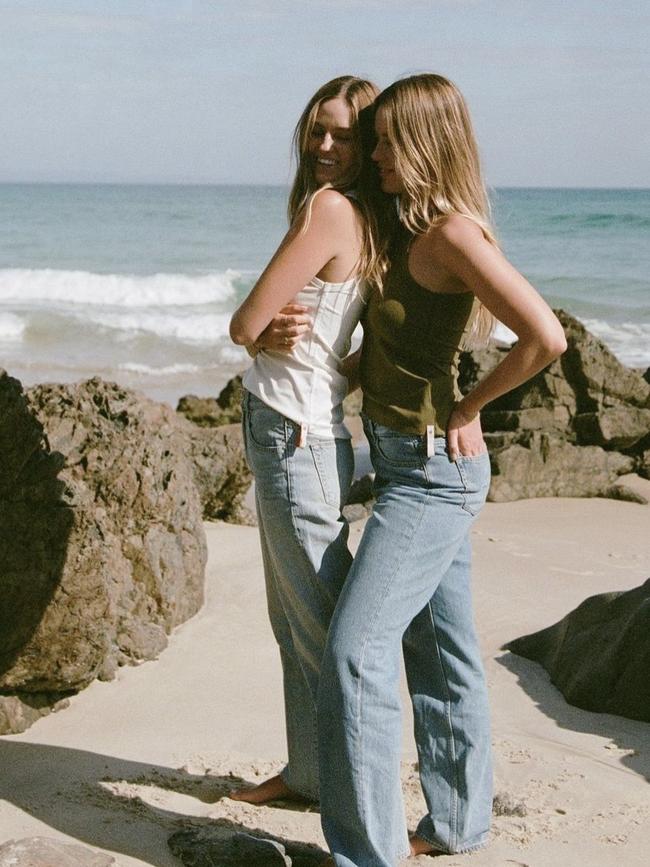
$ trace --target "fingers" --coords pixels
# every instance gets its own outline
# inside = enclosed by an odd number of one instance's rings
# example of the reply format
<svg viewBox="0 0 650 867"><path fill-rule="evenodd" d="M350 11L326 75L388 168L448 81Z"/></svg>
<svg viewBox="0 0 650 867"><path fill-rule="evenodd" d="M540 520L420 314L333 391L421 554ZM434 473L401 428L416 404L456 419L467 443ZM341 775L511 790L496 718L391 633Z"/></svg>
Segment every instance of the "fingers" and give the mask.
<svg viewBox="0 0 650 867"><path fill-rule="evenodd" d="M455 462L459 456L458 433L458 428L450 428L447 432L447 452L450 461Z"/></svg>
<svg viewBox="0 0 650 867"><path fill-rule="evenodd" d="M283 323L273 327L272 332L281 337L285 336L291 338L298 337L308 332L311 327L311 323L303 323L287 324Z"/></svg>
<svg viewBox="0 0 650 867"><path fill-rule="evenodd" d="M273 321L274 326L278 329L285 328L290 328L299 326L310 327L312 323L311 315L305 314L293 314L291 315L279 314Z"/></svg>

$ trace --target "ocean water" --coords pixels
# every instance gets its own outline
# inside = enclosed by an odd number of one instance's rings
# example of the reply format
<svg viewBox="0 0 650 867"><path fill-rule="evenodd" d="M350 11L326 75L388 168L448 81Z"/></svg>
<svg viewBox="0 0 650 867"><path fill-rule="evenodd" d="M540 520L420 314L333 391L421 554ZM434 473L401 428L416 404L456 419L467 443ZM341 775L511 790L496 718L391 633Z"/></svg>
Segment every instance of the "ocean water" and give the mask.
<svg viewBox="0 0 650 867"><path fill-rule="evenodd" d="M252 286L286 230L286 187L242 186L32 185L0 184L0 365L26 384L44 381L74 381L97 374L172 402L185 393L215 394L232 374L247 366L246 352L230 343L227 332L230 314ZM493 195L497 232L507 255L552 305L566 308L603 339L624 363L641 368L650 366L650 190L499 189Z"/></svg>

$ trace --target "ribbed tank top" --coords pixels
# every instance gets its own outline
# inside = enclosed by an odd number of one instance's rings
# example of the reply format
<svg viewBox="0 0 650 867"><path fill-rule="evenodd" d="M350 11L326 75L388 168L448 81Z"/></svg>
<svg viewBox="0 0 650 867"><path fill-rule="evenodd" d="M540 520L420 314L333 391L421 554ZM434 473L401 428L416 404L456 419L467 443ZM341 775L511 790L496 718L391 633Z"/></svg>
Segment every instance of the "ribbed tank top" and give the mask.
<svg viewBox="0 0 650 867"><path fill-rule="evenodd" d="M363 410L371 419L402 433L425 435L427 425L433 425L436 435L444 435L453 404L461 398L457 383L457 369L461 341L471 313L474 299L473 293L441 293L429 291L414 280L408 269L408 256L412 235L404 233L395 244L382 294L375 292L369 302L364 321L364 336L360 367L360 379L363 392Z"/></svg>

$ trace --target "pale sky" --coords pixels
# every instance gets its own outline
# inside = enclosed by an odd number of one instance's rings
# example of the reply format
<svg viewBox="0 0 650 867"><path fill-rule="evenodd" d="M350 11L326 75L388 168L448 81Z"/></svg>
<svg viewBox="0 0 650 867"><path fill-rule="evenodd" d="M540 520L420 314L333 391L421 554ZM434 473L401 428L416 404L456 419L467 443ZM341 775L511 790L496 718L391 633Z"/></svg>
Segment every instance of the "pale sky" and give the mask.
<svg viewBox="0 0 650 867"><path fill-rule="evenodd" d="M326 0L0 0L0 181L286 183L289 178L289 140L297 118L314 90L333 76L348 73L370 77L381 87L412 72L435 71L452 78L464 91L474 118L488 182L494 186L650 186L650 2L641 0Z"/></svg>

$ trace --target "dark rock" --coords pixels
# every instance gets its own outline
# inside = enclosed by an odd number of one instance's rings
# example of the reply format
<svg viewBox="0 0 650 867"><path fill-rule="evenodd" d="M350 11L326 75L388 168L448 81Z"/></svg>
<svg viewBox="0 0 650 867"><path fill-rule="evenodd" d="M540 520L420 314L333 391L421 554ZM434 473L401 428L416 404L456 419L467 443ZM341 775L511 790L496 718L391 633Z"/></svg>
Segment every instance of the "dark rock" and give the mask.
<svg viewBox="0 0 650 867"><path fill-rule="evenodd" d="M630 486L618 483L610 486L602 491L600 496L607 498L636 503L643 505L648 504L648 499L641 493Z"/></svg>
<svg viewBox="0 0 650 867"><path fill-rule="evenodd" d="M495 816L513 816L524 817L528 815L528 811L524 802L520 800L516 800L512 795L507 792L497 792L493 799L492 811Z"/></svg>
<svg viewBox="0 0 650 867"><path fill-rule="evenodd" d="M42 717L56 711L66 709L69 705L69 700L63 697L58 699L56 694L48 693L43 694L33 693L31 694L24 694L22 699L15 695L0 695L0 733L20 733L25 731L35 722Z"/></svg>
<svg viewBox="0 0 650 867"><path fill-rule="evenodd" d="M347 504L361 504L369 502L374 499L374 473L369 473L353 481L347 500Z"/></svg>
<svg viewBox="0 0 650 867"><path fill-rule="evenodd" d="M559 622L543 630L510 642L506 648L519 655L538 662L549 672L552 681L561 691L569 703L590 711L616 714L650 723L650 691L648 687L648 672L650 668L650 578L641 586L630 591L600 594L589 598Z"/></svg>
<svg viewBox="0 0 650 867"><path fill-rule="evenodd" d="M216 399L211 397L201 398L194 395L188 395L180 398L177 407L177 412L195 424L201 427L214 427L241 422L241 403L243 394L242 379L238 374L228 382Z"/></svg>
<svg viewBox="0 0 650 867"><path fill-rule="evenodd" d="M647 449L639 456L637 468L637 472L641 477L646 479L650 479L650 449Z"/></svg>
<svg viewBox="0 0 650 867"><path fill-rule="evenodd" d="M461 391L464 395L469 391L493 369L501 362L508 352L508 348L500 346L495 341L490 341L488 345L484 347L461 352L459 360L458 375L458 384Z"/></svg>
<svg viewBox="0 0 650 867"><path fill-rule="evenodd" d="M41 837L33 837L16 840L9 840L0 845L0 867L108 867L115 863L115 859L106 853L94 851L88 848L75 844L66 843L51 838Z"/></svg>
<svg viewBox="0 0 650 867"><path fill-rule="evenodd" d="M342 510L342 513L345 519L350 523L367 518L371 513L372 508L370 503L368 505L357 503L345 505Z"/></svg>
<svg viewBox="0 0 650 867"><path fill-rule="evenodd" d="M221 424L229 424L241 422L242 414L241 407L244 390L243 388L241 375L237 375L230 380L222 390L217 398L217 402L222 410L222 419Z"/></svg>
<svg viewBox="0 0 650 867"><path fill-rule="evenodd" d="M203 517L208 520L222 520L240 524L255 525L255 519L243 501L252 482L252 476L245 459L241 424L228 424L217 428L201 427L179 417L176 422L186 444L186 452L192 463L194 480L200 495Z"/></svg>
<svg viewBox="0 0 650 867"><path fill-rule="evenodd" d="M221 423L222 409L219 405L216 398L211 397L201 398L194 395L187 395L180 398L176 410L180 414L193 423L201 427L216 427Z"/></svg>
<svg viewBox="0 0 650 867"><path fill-rule="evenodd" d="M578 412L592 412L597 410L622 404L628 404L641 408L650 406L650 386L638 372L622 364L606 346L603 342L590 333L578 320L561 310L555 310L565 330L568 346L567 350L561 358L563 373L577 395Z"/></svg>
<svg viewBox="0 0 650 867"><path fill-rule="evenodd" d="M599 445L606 448L619 449L628 449L643 440L650 432L650 409L643 409L633 406L619 406L602 410L596 413L582 413L575 416L574 424L578 442L582 445Z"/></svg>
<svg viewBox="0 0 650 867"><path fill-rule="evenodd" d="M610 487L619 475L631 471L634 463L632 458L616 452L609 452L595 446L577 447L555 433L533 431L521 436L502 434L486 434L485 438L491 458L492 478L488 499L494 502L506 502L524 498L547 497L586 497L599 496Z"/></svg>
<svg viewBox="0 0 650 867"><path fill-rule="evenodd" d="M89 684L95 677L110 678L118 665L154 657L166 644L171 629L195 613L202 604L206 546L199 498L174 411L117 385L95 379L76 385L43 385L23 392L19 383L2 373L0 383L0 691L26 702L31 694L50 694L52 702Z"/></svg>
<svg viewBox="0 0 650 867"><path fill-rule="evenodd" d="M325 857L323 851L314 846L286 840L263 832L256 834L237 832L229 825L175 832L169 839L168 844L173 854L189 867L255 867L319 867Z"/></svg>

